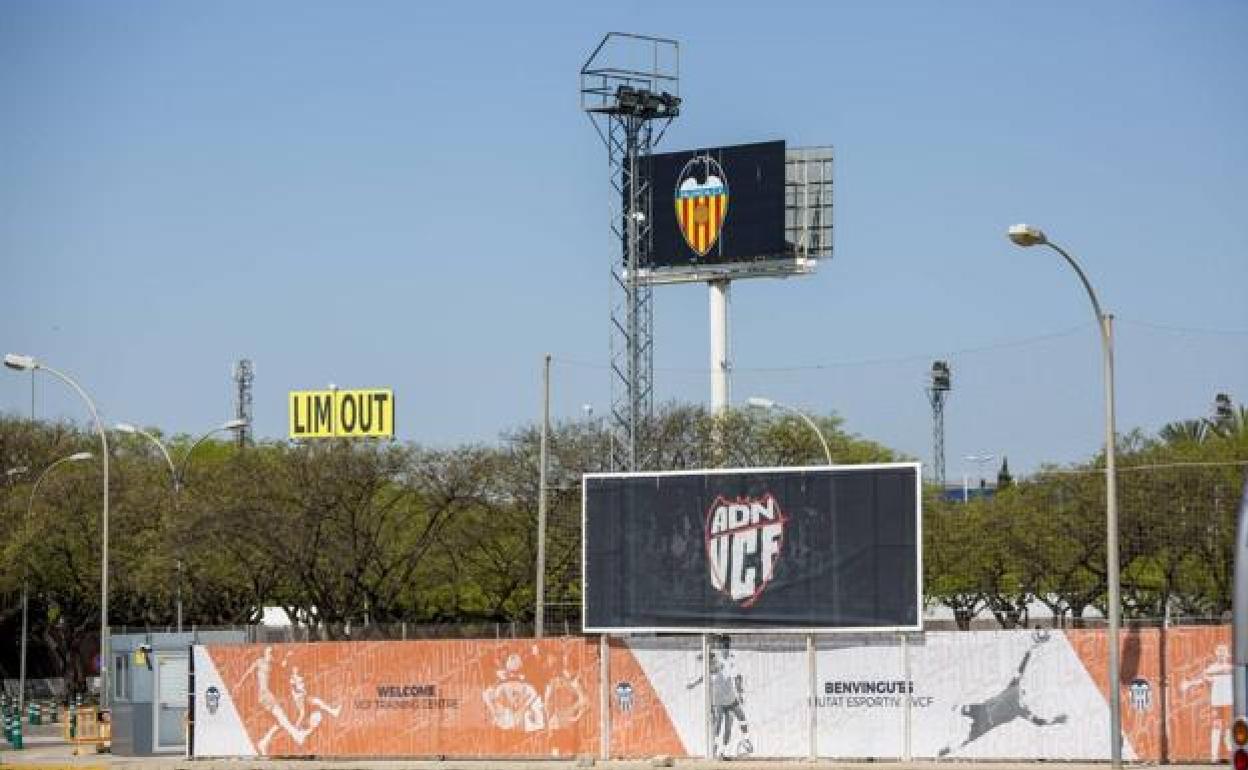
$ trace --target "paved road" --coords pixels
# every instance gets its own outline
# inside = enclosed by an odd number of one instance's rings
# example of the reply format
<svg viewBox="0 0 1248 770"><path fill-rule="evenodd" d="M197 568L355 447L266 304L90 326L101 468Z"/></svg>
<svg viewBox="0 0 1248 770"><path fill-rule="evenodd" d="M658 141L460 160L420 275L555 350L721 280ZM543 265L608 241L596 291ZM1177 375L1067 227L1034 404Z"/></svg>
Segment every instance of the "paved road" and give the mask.
<svg viewBox="0 0 1248 770"><path fill-rule="evenodd" d="M48 746L35 744L20 752L6 751L0 754L0 767L12 767L18 770L52 770L57 767L78 770L245 770L252 767L267 770L557 770L579 767L577 762L553 760L504 761L494 760L397 761L389 760L190 760L180 757L122 757L107 755L73 756L67 745ZM873 764L883 765L889 770L1036 770L1038 763L883 762L879 763L851 762L759 761L715 763L703 760L677 760L673 766L679 770L847 770L863 770ZM591 766L616 770L649 770L656 765L648 761L597 761ZM1057 763L1062 770L1106 770L1107 764L1077 764ZM1175 770L1208 770L1208 765L1170 765Z"/></svg>
<svg viewBox="0 0 1248 770"><path fill-rule="evenodd" d="M124 757L105 754L74 755L71 747L57 736L31 736L22 751L0 750L0 768L14 767L18 770L53 770L59 768L78 770L246 770L253 767L262 770L554 770L590 766L612 770L649 770L659 763L644 761L496 760L427 760L423 761L362 759L344 760L189 760L179 755L155 757ZM760 760L721 762L692 759L675 761L674 767L680 770L854 770L866 770L873 765L881 765L883 770L1039 770L1041 763L1014 762L1008 763L933 761L903 763L899 762L771 761ZM1106 770L1108 764L1049 763L1044 764L1066 770ZM1209 770L1210 765L1167 765L1167 770Z"/></svg>

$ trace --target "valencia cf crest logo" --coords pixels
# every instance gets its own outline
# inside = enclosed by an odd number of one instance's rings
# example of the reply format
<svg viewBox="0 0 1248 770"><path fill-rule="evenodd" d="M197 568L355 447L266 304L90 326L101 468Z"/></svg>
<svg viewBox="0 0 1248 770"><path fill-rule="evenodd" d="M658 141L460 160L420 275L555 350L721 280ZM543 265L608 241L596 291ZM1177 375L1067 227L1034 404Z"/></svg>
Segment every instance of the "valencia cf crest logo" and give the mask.
<svg viewBox="0 0 1248 770"><path fill-rule="evenodd" d="M782 552L784 528L787 520L774 496L767 493L760 497L744 497L730 500L717 496L706 515L705 539L712 586L743 608L749 608L757 601L774 576L777 562Z"/></svg>
<svg viewBox="0 0 1248 770"><path fill-rule="evenodd" d="M695 156L686 163L677 179L675 195L676 217L685 241L698 256L704 257L718 242L728 210L729 192L727 180L720 164L710 154Z"/></svg>

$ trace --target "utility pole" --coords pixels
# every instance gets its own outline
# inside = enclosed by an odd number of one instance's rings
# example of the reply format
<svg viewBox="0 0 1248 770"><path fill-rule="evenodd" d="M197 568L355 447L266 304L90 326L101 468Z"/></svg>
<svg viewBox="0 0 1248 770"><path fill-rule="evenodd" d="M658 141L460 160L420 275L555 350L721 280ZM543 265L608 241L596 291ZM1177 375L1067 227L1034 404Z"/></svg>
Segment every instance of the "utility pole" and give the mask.
<svg viewBox="0 0 1248 770"><path fill-rule="evenodd" d="M551 354L546 354L544 358L542 381L542 418L540 430L539 483L537 550L535 584L535 637L543 638L545 605L544 595L545 583L545 556L547 513L547 491L549 411L550 397L550 372Z"/></svg>

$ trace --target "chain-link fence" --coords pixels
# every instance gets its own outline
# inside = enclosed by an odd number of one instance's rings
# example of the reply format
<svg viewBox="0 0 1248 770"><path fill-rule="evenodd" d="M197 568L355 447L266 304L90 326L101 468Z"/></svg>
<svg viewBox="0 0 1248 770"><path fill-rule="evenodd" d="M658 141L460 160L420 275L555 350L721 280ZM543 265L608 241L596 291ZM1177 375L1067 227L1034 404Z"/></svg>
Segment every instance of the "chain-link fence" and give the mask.
<svg viewBox="0 0 1248 770"><path fill-rule="evenodd" d="M926 502L924 518L925 596L936 618L949 618L964 629L985 618L1006 629L1040 623L1060 625L1094 623L1107 612L1105 473L1094 471L1051 471L965 501L932 494ZM1245 480L1246 462L1216 462L1125 465L1118 472L1121 604L1124 619L1144 623L1222 621L1230 610L1236 511Z"/></svg>

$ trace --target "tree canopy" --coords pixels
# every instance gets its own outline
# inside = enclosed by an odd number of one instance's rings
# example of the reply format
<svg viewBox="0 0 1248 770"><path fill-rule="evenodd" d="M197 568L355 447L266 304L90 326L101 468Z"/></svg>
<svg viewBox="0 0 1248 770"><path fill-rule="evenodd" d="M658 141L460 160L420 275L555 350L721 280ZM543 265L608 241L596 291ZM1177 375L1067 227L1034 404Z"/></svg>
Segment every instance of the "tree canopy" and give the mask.
<svg viewBox="0 0 1248 770"><path fill-rule="evenodd" d="M274 441L241 448L225 441L201 443L177 492L163 458L143 436L115 435L111 447L110 622L115 628L172 626L179 595L186 627L257 623L264 607L278 606L317 629L385 623L527 622L533 620L537 539L539 426L523 425L505 432L495 444L438 448L380 440ZM1093 609L1105 610L1103 457L1078 466L1051 469L1001 485L993 496L955 502L929 487L924 498L924 599L949 609L964 628L976 617L992 617L1005 628L1027 623L1030 608L1043 603L1062 621L1078 622ZM32 500L33 477L58 459L82 450L99 451L94 435L75 426L0 416L0 470L23 466L34 470L0 478L0 629L11 644L0 650L0 675L10 675L15 664L22 584L30 587L32 629L47 675L64 675L81 687L97 639L100 590L100 463L66 463L49 474ZM1248 461L1247 414L1242 410L1216 423L1175 422L1151 438L1138 433L1123 437L1119 463L1124 616L1157 617L1164 613L1217 615L1229 608L1235 515ZM697 406L666 405L643 427L640 455L652 470L824 464L824 450L813 430L795 415L742 410L715 417ZM551 426L545 599L550 612L576 622L580 599L580 488L582 473L609 470L610 436L599 422L581 419ZM879 443L848 433L838 415L814 416L838 464L906 459ZM174 436L167 440L176 461L190 449L190 437Z"/></svg>

